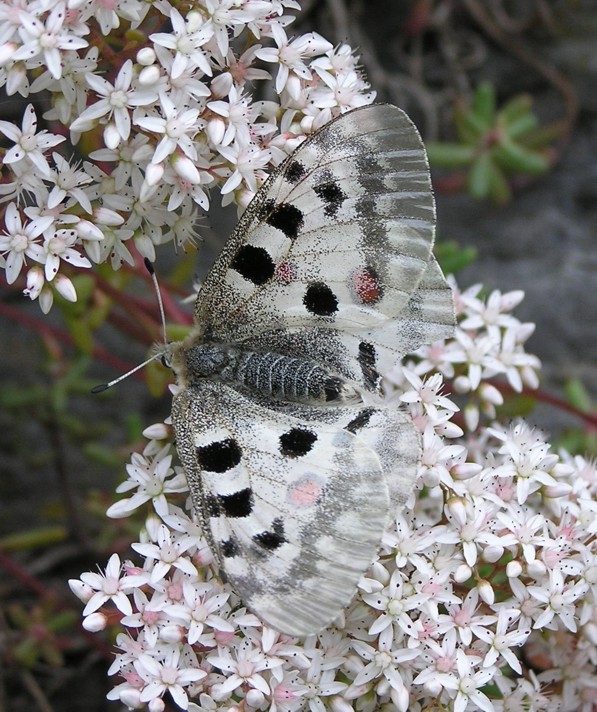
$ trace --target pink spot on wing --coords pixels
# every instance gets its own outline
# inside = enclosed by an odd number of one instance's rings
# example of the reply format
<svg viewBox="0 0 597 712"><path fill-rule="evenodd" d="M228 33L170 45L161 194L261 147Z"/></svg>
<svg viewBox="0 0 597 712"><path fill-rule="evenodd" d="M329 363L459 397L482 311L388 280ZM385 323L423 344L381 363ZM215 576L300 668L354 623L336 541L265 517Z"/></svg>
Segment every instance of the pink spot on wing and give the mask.
<svg viewBox="0 0 597 712"><path fill-rule="evenodd" d="M290 262L281 262L276 266L275 271L275 278L280 282L284 284L288 284L296 278L297 270L296 265Z"/></svg>
<svg viewBox="0 0 597 712"><path fill-rule="evenodd" d="M366 304L373 304L377 302L382 298L383 290L378 276L373 268L366 266L354 271L351 276L352 287L361 303Z"/></svg>
<svg viewBox="0 0 597 712"><path fill-rule="evenodd" d="M323 495L323 484L320 477L311 474L307 474L295 482L290 485L287 495L287 499L291 504L302 507L307 506L311 506L318 503Z"/></svg>

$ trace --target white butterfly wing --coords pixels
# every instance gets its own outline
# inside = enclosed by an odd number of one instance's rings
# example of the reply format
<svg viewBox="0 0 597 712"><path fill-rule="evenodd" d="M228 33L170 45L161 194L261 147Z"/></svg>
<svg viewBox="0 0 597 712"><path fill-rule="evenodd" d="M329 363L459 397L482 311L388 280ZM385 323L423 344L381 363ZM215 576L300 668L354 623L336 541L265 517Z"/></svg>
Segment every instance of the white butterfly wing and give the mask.
<svg viewBox="0 0 597 712"><path fill-rule="evenodd" d="M282 328L244 340L244 345L255 350L267 350L287 355L304 354L369 391L377 392L381 383L381 375L388 372L400 359L420 346L450 337L454 329L454 306L452 292L437 263L432 256L416 289L399 316L377 327L339 330L322 327L306 328Z"/></svg>
<svg viewBox="0 0 597 712"><path fill-rule="evenodd" d="M262 406L222 383L203 381L181 391L174 399L172 415L179 455L186 472L194 503L215 554L227 579L243 600L261 619L280 631L294 635L313 634L332 622L353 597L358 580L373 560L391 511L390 491L383 470L393 469L391 460L402 456L395 448L409 452L398 472L409 492L416 469L418 442L414 427L393 411L365 408L315 409L297 408L294 415ZM388 444L378 452L374 449L382 441Z"/></svg>
<svg viewBox="0 0 597 712"><path fill-rule="evenodd" d="M254 198L207 277L196 304L196 323L207 338L222 342L241 342L281 328L323 328L344 331L379 328L402 313L426 270L430 259L434 228L434 205L426 154L418 132L406 114L394 106L381 104L358 108L335 119L307 139L273 174Z"/></svg>

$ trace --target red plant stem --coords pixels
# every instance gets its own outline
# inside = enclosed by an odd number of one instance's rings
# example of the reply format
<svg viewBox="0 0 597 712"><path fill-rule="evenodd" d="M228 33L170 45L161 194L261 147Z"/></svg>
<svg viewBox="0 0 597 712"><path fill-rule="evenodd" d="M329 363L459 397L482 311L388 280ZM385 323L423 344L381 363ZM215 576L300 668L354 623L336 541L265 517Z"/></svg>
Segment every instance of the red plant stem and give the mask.
<svg viewBox="0 0 597 712"><path fill-rule="evenodd" d="M509 383L501 381L491 381L500 392L512 395L524 395L535 399L540 402L548 404L573 415L583 420L590 425L597 428L597 414L583 411L571 405L564 400L554 395L542 390L535 390L524 386L521 392L516 391Z"/></svg>
<svg viewBox="0 0 597 712"><path fill-rule="evenodd" d="M11 557L6 554L0 548L0 565L8 574L12 576L25 588L33 592L42 599L51 599L55 601L57 606L60 610L72 610L72 606L67 605L61 598L57 591L47 588L36 578L32 576ZM107 659L111 660L114 654L101 638L81 628L81 631L93 646Z"/></svg>

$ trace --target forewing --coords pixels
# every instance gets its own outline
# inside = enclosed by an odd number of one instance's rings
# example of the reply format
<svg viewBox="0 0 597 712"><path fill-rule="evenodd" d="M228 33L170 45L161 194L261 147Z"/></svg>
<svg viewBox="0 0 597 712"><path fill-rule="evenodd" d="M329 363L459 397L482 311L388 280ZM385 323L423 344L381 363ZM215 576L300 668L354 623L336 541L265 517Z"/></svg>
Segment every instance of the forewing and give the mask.
<svg viewBox="0 0 597 712"><path fill-rule="evenodd" d="M195 316L201 332L215 341L238 342L281 328L319 328L347 331L380 328L403 311L424 274L430 258L434 226L434 205L425 151L418 132L406 114L394 106L381 104L359 108L342 115L312 135L275 171L254 198L207 277L197 301Z"/></svg>
<svg viewBox="0 0 597 712"><path fill-rule="evenodd" d="M353 597L358 581L374 558L390 512L389 494L380 460L373 448L347 428L332 422L312 422L262 406L221 383L204 381L181 391L174 399L172 415L178 452L186 472L194 504L224 574L240 597L261 619L279 631L294 635L309 635L331 623Z"/></svg>
<svg viewBox="0 0 597 712"><path fill-rule="evenodd" d="M303 354L326 366L332 371L349 379L369 391L376 392L381 385L381 374L387 373L396 362L422 345L450 337L454 329L454 302L452 292L435 260L432 256L421 280L400 315L376 327L347 330L330 329L323 327L278 329L246 340L245 345L250 348L275 352L287 355Z"/></svg>

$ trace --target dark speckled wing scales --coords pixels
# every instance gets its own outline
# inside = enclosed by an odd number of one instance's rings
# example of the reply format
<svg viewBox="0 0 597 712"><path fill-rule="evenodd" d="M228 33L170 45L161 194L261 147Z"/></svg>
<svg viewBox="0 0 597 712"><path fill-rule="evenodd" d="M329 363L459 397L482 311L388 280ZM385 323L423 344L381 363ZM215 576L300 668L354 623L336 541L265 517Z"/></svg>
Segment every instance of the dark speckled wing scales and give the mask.
<svg viewBox="0 0 597 712"><path fill-rule="evenodd" d="M434 206L425 151L416 129L402 111L390 105L373 105L348 112L309 137L273 174L254 198L205 280L195 308L196 330L173 351L179 386L172 412L178 452L188 478L195 509L223 572L245 604L276 630L295 635L314 634L333 621L354 595L360 578L375 557L386 524L411 493L420 455L419 433L408 416L395 409L357 403L361 390L378 391L382 374L409 350L452 334L454 319L452 294L431 252L434 230ZM230 370L206 379L204 343L221 354L256 351L282 365L284 377L294 373L288 363L302 361L310 372L320 365L351 382L356 399L323 405L317 399L296 403L273 400L274 389L261 387L274 377L265 367L252 382L232 379ZM282 395L298 395L295 382Z"/></svg>
<svg viewBox="0 0 597 712"><path fill-rule="evenodd" d="M234 233L208 275L196 305L196 323L213 341L240 343L262 350L275 350L320 359L322 349L342 355L341 373L348 374L373 391L372 384L357 376L362 372L359 344L369 337L377 342L375 370L379 370L428 338L443 338L451 333L454 319L451 293L431 254L434 229L434 205L426 156L419 134L407 116L395 106L378 104L347 112L308 138L271 176L244 213ZM312 353L308 331L316 329L319 353ZM408 339L396 341L408 332Z"/></svg>
<svg viewBox="0 0 597 712"><path fill-rule="evenodd" d="M203 381L184 389L174 398L172 416L176 428L177 448L191 488L195 512L199 513L212 550L233 588L262 620L282 632L300 636L314 633L332 622L353 596L360 577L374 558L389 516L391 502L404 504L405 493L411 491L419 450L418 434L409 418L394 409L363 407L326 408L292 407L268 408L220 382Z"/></svg>

